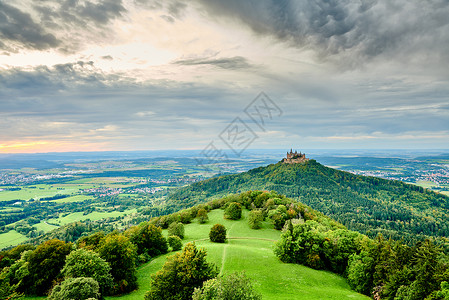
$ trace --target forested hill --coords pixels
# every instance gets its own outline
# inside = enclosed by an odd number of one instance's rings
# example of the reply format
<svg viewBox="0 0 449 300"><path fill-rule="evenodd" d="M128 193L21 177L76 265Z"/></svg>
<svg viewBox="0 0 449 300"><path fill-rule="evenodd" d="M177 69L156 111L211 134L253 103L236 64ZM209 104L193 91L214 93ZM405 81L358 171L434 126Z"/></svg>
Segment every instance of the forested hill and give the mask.
<svg viewBox="0 0 449 300"><path fill-rule="evenodd" d="M406 242L415 241L426 236L449 237L449 197L417 186L395 181L372 177L360 176L330 168L324 166L314 160L298 164L289 164L279 163L253 169L243 173L223 176L210 179L196 183L178 190L170 195L170 200L178 204L182 203L186 205L201 202L209 198L250 190L273 190L299 200L342 223L350 229L358 231L373 237L380 233L387 237L402 239Z"/></svg>

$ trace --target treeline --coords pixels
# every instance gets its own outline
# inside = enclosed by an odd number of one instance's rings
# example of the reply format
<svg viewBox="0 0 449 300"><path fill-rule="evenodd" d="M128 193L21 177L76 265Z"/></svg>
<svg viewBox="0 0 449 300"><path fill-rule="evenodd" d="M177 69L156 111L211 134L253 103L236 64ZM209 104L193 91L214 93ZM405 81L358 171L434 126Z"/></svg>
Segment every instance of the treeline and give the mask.
<svg viewBox="0 0 449 300"><path fill-rule="evenodd" d="M172 202L173 206L203 202L215 197L222 197L230 193L237 193L253 189L264 190L273 190L304 203L341 223L351 229L375 238L378 234L398 240L402 240L411 245L425 237L449 237L449 197L434 192L421 187L400 182L373 177L360 176L326 167L313 160L300 164L287 164L279 163L257 168L238 174L222 176L199 182L173 192L168 203ZM447 242L443 238L442 243Z"/></svg>
<svg viewBox="0 0 449 300"><path fill-rule="evenodd" d="M346 277L351 288L358 292L371 296L375 299L393 299L397 300L406 299L415 300L449 299L449 258L437 245L428 239L419 242L412 246L406 245L399 241L383 238L381 234L376 239L371 239L357 232L335 227L318 217L314 219L296 223L288 222L280 239L276 244L275 253L283 262L303 264L315 269L328 270L337 273Z"/></svg>

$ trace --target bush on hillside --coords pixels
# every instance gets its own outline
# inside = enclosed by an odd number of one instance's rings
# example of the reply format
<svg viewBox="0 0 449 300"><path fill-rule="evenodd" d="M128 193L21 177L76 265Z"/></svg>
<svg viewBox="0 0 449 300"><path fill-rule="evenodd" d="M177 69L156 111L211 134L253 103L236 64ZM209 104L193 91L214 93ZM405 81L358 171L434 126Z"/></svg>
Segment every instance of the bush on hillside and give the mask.
<svg viewBox="0 0 449 300"><path fill-rule="evenodd" d="M214 278L217 274L215 266L206 261L206 251L203 249L197 249L194 243L189 243L184 248L182 252L179 252L167 258L167 260L161 270L151 276L152 278L151 287L145 296L145 300L175 299L180 300L191 300L194 289L200 287L204 281Z"/></svg>
<svg viewBox="0 0 449 300"><path fill-rule="evenodd" d="M110 272L111 268L107 262L99 256L99 254L90 250L79 249L70 253L66 258L65 265L62 272L65 278L71 278L88 277L93 279L98 283L101 295L107 295L111 288L113 283L113 279Z"/></svg>
<svg viewBox="0 0 449 300"><path fill-rule="evenodd" d="M71 300L75 299L79 300L96 299L100 299L99 286L98 282L91 278L80 277L78 278L69 278L63 281L60 285L56 285L52 290L48 300Z"/></svg>
<svg viewBox="0 0 449 300"><path fill-rule="evenodd" d="M198 220L200 224L203 224L207 222L208 220L208 216L207 211L203 208L202 208L198 210L197 215Z"/></svg>
<svg viewBox="0 0 449 300"><path fill-rule="evenodd" d="M185 238L184 237L185 229L184 231L184 226L182 223L178 222L173 222L175 223L171 223L168 228L168 234L171 236L177 236L181 239Z"/></svg>
<svg viewBox="0 0 449 300"><path fill-rule="evenodd" d="M226 241L226 227L220 224L215 224L211 229L209 235L210 239L212 242L223 243Z"/></svg>
<svg viewBox="0 0 449 300"><path fill-rule="evenodd" d="M251 229L259 229L262 227L262 223L264 219L264 216L262 211L260 210L252 210L249 214L248 219L248 223Z"/></svg>
<svg viewBox="0 0 449 300"><path fill-rule="evenodd" d="M224 217L224 218L233 220L237 220L241 218L242 214L242 208L240 203L234 202L232 202L228 204L225 210Z"/></svg>
<svg viewBox="0 0 449 300"><path fill-rule="evenodd" d="M167 239L169 244L172 249L172 251L177 251L181 249L182 247L182 240L177 236L169 236Z"/></svg>
<svg viewBox="0 0 449 300"><path fill-rule="evenodd" d="M218 300L258 300L262 299L261 295L256 292L253 287L250 279L243 273L234 273L224 277L218 277L204 282L202 287L194 289L193 300L207 300L211 299Z"/></svg>

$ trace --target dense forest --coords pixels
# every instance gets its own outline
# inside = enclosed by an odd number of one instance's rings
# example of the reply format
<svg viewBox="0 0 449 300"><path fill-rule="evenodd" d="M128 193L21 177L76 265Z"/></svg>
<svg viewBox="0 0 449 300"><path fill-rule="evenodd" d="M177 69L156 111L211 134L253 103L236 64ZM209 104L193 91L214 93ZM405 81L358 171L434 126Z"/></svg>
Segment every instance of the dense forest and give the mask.
<svg viewBox="0 0 449 300"><path fill-rule="evenodd" d="M411 244L428 237L435 237L440 238L440 243L446 243L445 237L449 236L449 197L417 186L400 182L373 177L361 176L323 166L314 160L310 160L304 163L296 164L289 164L279 163L253 169L239 174L227 175L210 179L193 184L173 192L170 196L171 202L167 204L176 207L180 205L193 205L211 198L221 197L231 193L237 193L255 189L262 190L275 191L299 201L331 217L351 229L373 238L380 233L385 236Z"/></svg>

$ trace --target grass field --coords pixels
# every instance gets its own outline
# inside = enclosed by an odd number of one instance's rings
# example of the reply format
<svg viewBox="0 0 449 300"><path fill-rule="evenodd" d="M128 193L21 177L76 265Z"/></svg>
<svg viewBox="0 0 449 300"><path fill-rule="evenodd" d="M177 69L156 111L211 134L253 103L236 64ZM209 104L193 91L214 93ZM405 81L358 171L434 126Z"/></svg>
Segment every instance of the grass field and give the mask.
<svg viewBox="0 0 449 300"><path fill-rule="evenodd" d="M32 198L36 199L38 198L51 197L57 194L72 194L78 191L81 187L73 185L55 185L40 184L36 185L24 187L21 187L21 190L17 191L0 191L0 201L13 200L28 200Z"/></svg>
<svg viewBox="0 0 449 300"><path fill-rule="evenodd" d="M371 299L368 297L351 291L345 279L333 273L314 270L297 264L285 264L279 261L273 252L274 240L279 238L280 232L273 229L271 225L265 222L261 230L251 230L246 222L247 211L244 212L242 220L237 221L223 220L223 210L215 210L209 213L209 222L205 224L199 224L195 221L191 224L185 226L185 236L184 243L195 241L196 245L207 250L207 260L217 265L221 274L227 274L238 271L244 271L253 280L254 286L262 295L264 299L270 300L287 299ZM145 294L150 288L151 275L161 269L167 257L174 253L170 253L159 257L146 264L142 265L138 270L138 279L139 289L127 295L112 297L106 297L106 300L143 300ZM208 234L211 226L216 223L221 223L227 227L229 240L224 244L211 243L208 239ZM45 299L45 297L26 297L27 300Z"/></svg>
<svg viewBox="0 0 449 300"><path fill-rule="evenodd" d="M46 223L48 222L42 221L40 223L33 225L33 226L37 228L38 231L43 230L41 231L47 232L52 230L58 228L58 226L53 225Z"/></svg>
<svg viewBox="0 0 449 300"><path fill-rule="evenodd" d="M223 211L216 210L209 213L210 222L203 224L193 223L185 227L185 235L184 243L194 241L198 247L207 249L208 260L216 264L222 274L226 274L237 271L245 271L248 276L253 279L255 288L263 295L263 299L370 299L365 296L351 291L345 279L330 272L314 270L300 265L282 263L277 259L272 250L275 240L279 238L280 232L273 229L267 222L261 230L251 230L246 222L246 211L242 220L238 221L223 220ZM159 257L139 268L138 273L138 279L139 289L127 295L116 297L107 297L106 300L132 300L143 299L146 292L150 287L151 274L160 270L169 254ZM230 238L226 244L210 243L207 238L210 228L214 223L220 223L226 226Z"/></svg>
<svg viewBox="0 0 449 300"><path fill-rule="evenodd" d="M26 236L21 234L14 230L11 230L6 233L4 233L0 234L0 249L21 243L28 239Z"/></svg>
<svg viewBox="0 0 449 300"><path fill-rule="evenodd" d="M61 203L76 202L81 202L89 199L93 199L94 198L93 196L83 195L77 195L73 196L65 198L55 200L51 200L51 202Z"/></svg>
<svg viewBox="0 0 449 300"><path fill-rule="evenodd" d="M70 223L83 220L90 219L91 221L95 221L106 218L113 217L124 216L122 215L128 214L128 215L136 212L138 210L134 209L130 209L122 212L118 211L106 212L93 212L86 215L85 215L81 212L71 213L65 216L60 216L59 218L55 219L49 219L48 222L56 224L64 225Z"/></svg>

